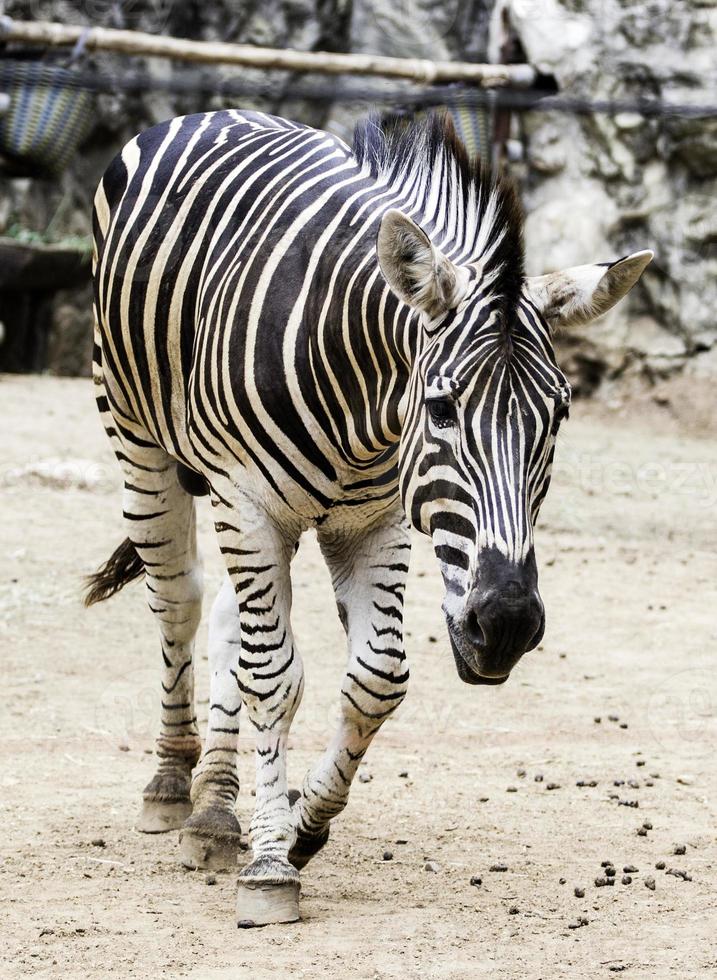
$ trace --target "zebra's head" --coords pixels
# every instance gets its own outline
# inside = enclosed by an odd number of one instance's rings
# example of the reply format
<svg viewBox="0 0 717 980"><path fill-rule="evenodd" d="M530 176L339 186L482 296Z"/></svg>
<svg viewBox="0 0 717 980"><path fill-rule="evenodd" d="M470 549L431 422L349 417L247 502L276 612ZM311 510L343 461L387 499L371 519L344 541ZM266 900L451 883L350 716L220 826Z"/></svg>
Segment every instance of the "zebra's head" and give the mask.
<svg viewBox="0 0 717 980"><path fill-rule="evenodd" d="M570 385L556 362L551 335L557 327L585 323L609 310L637 281L653 254L641 251L611 263L588 265L533 279L523 277L522 221L511 190L505 184L490 184L470 247L416 208L420 223L398 210L388 210L382 219L377 242L380 268L393 293L419 313L407 322L419 333L405 402L399 459L401 496L412 525L431 536L445 584L444 610L459 676L468 683L503 683L520 657L541 642L545 624L533 540L533 527L549 485L556 436L570 406Z"/></svg>

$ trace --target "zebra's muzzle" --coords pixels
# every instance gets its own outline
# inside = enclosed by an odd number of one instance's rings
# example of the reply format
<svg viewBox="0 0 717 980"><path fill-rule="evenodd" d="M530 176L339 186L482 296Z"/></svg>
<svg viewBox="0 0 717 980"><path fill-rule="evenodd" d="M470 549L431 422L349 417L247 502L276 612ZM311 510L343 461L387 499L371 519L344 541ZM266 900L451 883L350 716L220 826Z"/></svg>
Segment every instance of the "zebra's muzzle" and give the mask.
<svg viewBox="0 0 717 980"><path fill-rule="evenodd" d="M483 556L480 573L459 615L446 616L453 651L459 675L465 682L473 684L504 684L512 669L523 654L537 646L542 638L545 627L544 608L537 589L537 572L532 552L527 562L520 564L510 563L501 555L492 553Z"/></svg>

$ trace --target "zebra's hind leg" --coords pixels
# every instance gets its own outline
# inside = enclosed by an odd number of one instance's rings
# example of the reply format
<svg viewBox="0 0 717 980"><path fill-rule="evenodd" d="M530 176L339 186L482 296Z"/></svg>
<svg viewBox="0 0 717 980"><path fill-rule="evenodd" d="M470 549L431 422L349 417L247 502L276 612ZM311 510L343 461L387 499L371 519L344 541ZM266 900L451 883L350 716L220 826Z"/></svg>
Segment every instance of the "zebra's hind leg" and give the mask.
<svg viewBox="0 0 717 980"><path fill-rule="evenodd" d="M190 788L192 770L200 754L201 745L195 717L193 658L194 639L201 615L202 575L196 544L194 501L178 484L175 461L163 450L145 443L140 448L127 441L120 457L125 476L124 511L129 536L145 567L148 604L160 629L162 659L160 732L156 740L156 753L160 761L156 773L143 792L143 806L135 825L137 831L157 833L179 828L191 813Z"/></svg>
<svg viewBox="0 0 717 980"><path fill-rule="evenodd" d="M180 832L180 860L187 868L230 869L236 866L237 856L242 845L240 825L233 811L239 788L237 770L237 746L241 697L237 677L241 652L239 608L233 585L227 575L214 603L209 626L210 699L207 733L201 759L194 773L191 790L193 811Z"/></svg>
<svg viewBox="0 0 717 980"><path fill-rule="evenodd" d="M300 870L328 841L330 821L346 807L352 781L363 757L377 731L401 703L406 693L409 673L403 648L402 609L410 546L407 524L401 514L395 521L366 531L320 535L320 544L331 572L337 603L348 638L349 658L341 689L341 713L338 727L322 759L306 776L301 793L294 800L296 839L289 856L292 863Z"/></svg>

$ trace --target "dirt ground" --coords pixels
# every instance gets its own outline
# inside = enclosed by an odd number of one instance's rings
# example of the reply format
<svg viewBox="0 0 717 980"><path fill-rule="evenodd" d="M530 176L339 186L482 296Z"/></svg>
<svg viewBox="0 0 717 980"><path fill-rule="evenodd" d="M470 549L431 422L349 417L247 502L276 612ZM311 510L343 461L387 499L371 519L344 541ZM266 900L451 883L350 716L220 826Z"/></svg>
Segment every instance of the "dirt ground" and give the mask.
<svg viewBox="0 0 717 980"><path fill-rule="evenodd" d="M715 864L717 645L715 426L691 435L664 403L576 404L559 440L555 475L536 538L548 628L541 648L525 657L505 687L465 687L456 675L440 611L441 583L428 540L416 538L405 614L412 683L407 701L375 741L327 849L303 872L302 923L247 931L234 927L234 873L217 874L215 884L176 865L176 834L147 837L132 830L142 789L153 771L152 743L158 712L158 644L140 586L132 586L114 600L86 612L78 601L81 578L105 559L123 535L117 469L97 421L89 381L9 377L0 380L2 536L0 552L0 633L3 704L0 720L2 977L185 977L201 980L312 978L496 978L500 980L576 977L685 978L717 976ZM345 650L327 576L313 538L305 538L295 562L295 626L307 673L306 693L293 729L289 765L294 786L330 736ZM221 567L204 500L199 503L209 605L220 580ZM251 737L246 723L241 740L239 818L248 826L253 780ZM206 716L206 626L198 642L199 714ZM614 887L595 887L607 859L617 868ZM622 884L623 865L635 865L631 884ZM686 872L690 881L665 873L671 868Z"/></svg>

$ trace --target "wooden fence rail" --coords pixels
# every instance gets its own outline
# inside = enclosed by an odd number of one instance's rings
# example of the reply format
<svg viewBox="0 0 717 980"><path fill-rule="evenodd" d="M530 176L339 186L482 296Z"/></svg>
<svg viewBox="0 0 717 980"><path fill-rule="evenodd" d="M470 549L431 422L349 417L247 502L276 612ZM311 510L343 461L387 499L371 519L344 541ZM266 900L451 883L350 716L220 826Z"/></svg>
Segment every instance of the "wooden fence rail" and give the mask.
<svg viewBox="0 0 717 980"><path fill-rule="evenodd" d="M443 82L465 82L487 88L506 86L526 88L535 83L536 70L528 64L498 65L397 58L378 55L307 52L259 47L243 44L197 41L132 31L97 27L89 28L42 21L28 22L0 16L0 40L52 47L73 45L80 40L85 32L84 46L88 50L168 58L181 61L212 64L222 63L254 68L329 74L347 74L406 79L427 84Z"/></svg>

